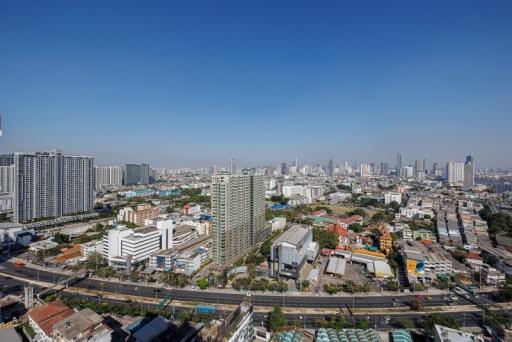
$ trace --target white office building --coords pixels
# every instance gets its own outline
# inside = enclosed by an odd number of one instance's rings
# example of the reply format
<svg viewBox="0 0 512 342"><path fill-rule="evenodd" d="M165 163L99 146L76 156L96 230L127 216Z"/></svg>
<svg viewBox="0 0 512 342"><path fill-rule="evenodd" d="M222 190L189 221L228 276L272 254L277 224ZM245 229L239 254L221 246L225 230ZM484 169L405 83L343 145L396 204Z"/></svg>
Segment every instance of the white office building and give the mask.
<svg viewBox="0 0 512 342"><path fill-rule="evenodd" d="M385 206L393 202L397 202L395 203L401 204L402 200L402 194L397 192L389 192L384 195Z"/></svg>
<svg viewBox="0 0 512 342"><path fill-rule="evenodd" d="M161 250L165 250L172 247L173 224L170 219L165 221L157 221L155 225L148 226L137 229L129 229L124 226L118 226L107 233L103 239L103 255L108 261L111 266L125 267L130 263L134 264L139 263L148 259L152 253Z"/></svg>

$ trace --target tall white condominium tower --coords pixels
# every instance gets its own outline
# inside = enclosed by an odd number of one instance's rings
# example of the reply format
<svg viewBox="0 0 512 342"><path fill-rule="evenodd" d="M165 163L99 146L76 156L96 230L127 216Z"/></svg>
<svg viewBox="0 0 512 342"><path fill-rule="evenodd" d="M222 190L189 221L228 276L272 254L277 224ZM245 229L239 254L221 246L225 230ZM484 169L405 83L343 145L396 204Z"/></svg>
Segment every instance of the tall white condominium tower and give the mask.
<svg viewBox="0 0 512 342"><path fill-rule="evenodd" d="M14 165L11 165L7 166L0 166L0 193L10 193L14 192Z"/></svg>
<svg viewBox="0 0 512 342"><path fill-rule="evenodd" d="M94 166L95 174L95 186L96 192L107 188L114 188L122 186L122 180L123 168L120 166Z"/></svg>
<svg viewBox="0 0 512 342"><path fill-rule="evenodd" d="M474 186L474 159L472 154L471 154L466 157L466 160L464 166L464 181L463 186L464 190L469 190L473 188Z"/></svg>
<svg viewBox="0 0 512 342"><path fill-rule="evenodd" d="M82 156L65 156L59 151L54 150L47 152L25 153L14 153L14 173L15 177L14 188L14 219L18 224L36 219L58 217L71 214L89 212L93 210L94 191L93 158Z"/></svg>
<svg viewBox="0 0 512 342"><path fill-rule="evenodd" d="M414 171L414 178L420 181L424 180L425 176L425 169L424 160L415 160Z"/></svg>
<svg viewBox="0 0 512 342"><path fill-rule="evenodd" d="M446 176L447 182L451 185L459 186L463 185L464 179L464 163L458 162L450 161L447 163L446 172Z"/></svg>
<svg viewBox="0 0 512 342"><path fill-rule="evenodd" d="M264 176L256 173L254 169L244 169L236 174L222 173L214 176L212 180L212 213L214 217L213 234L213 260L215 265L223 269L227 267L250 250L270 236L270 227L267 227L265 220L264 187Z"/></svg>

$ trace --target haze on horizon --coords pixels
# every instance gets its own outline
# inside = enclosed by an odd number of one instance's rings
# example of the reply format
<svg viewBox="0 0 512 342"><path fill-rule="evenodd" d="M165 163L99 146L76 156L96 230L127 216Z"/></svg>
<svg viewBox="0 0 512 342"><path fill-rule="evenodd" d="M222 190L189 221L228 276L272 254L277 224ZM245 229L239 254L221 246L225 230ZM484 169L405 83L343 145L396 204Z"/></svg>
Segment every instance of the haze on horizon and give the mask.
<svg viewBox="0 0 512 342"><path fill-rule="evenodd" d="M474 153L477 167L512 168L512 2L502 1L357 2L267 1L127 2L9 1L0 2L0 111L3 115L4 136L0 138L0 153L58 148L67 153L93 155L101 165L146 162L155 167L191 167L226 166L233 157L239 166L291 162L296 156L301 163L326 163L330 158L352 162L387 162L394 166L397 152L402 152L404 164L426 157L429 169L434 161L463 160L467 154Z"/></svg>

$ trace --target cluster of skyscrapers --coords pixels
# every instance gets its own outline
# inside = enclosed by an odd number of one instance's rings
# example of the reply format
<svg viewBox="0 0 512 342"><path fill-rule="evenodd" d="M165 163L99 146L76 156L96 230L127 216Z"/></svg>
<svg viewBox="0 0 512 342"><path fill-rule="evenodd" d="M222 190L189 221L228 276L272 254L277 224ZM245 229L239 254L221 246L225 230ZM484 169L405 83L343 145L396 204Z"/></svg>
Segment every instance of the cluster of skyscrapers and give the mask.
<svg viewBox="0 0 512 342"><path fill-rule="evenodd" d="M16 153L0 156L0 193L8 195L0 198L1 201L9 201L9 206L13 209L15 222L20 223L91 212L93 207L95 192L108 188L126 185L145 185L150 183L150 170L148 164L127 164L124 168L120 166L94 166L94 158L86 156L68 156L57 150L53 150L45 152L23 153Z"/></svg>

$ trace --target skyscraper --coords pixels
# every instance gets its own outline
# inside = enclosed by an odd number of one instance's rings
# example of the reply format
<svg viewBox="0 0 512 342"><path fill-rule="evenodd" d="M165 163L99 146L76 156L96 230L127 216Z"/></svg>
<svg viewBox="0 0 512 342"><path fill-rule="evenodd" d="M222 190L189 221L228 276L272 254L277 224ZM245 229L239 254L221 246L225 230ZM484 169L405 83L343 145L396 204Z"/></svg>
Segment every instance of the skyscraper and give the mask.
<svg viewBox="0 0 512 342"><path fill-rule="evenodd" d="M333 159L330 159L328 163L328 169L327 169L329 176L333 176L334 174L334 164Z"/></svg>
<svg viewBox="0 0 512 342"><path fill-rule="evenodd" d="M13 193L14 191L14 165L10 165L8 166L0 166L0 192L3 193Z"/></svg>
<svg viewBox="0 0 512 342"><path fill-rule="evenodd" d="M264 183L264 177L253 170L244 169L239 174L223 173L214 176L212 180L212 193L211 202L214 219L213 230L213 260L216 266L224 269L250 250L270 236L270 231L265 222Z"/></svg>
<svg viewBox="0 0 512 342"><path fill-rule="evenodd" d="M414 177L415 179L420 181L424 180L425 172L425 168L424 159L422 160L417 160L415 161L414 170Z"/></svg>
<svg viewBox="0 0 512 342"><path fill-rule="evenodd" d="M230 166L229 170L232 174L236 173L237 168L236 166L236 162L234 158L231 158L230 162Z"/></svg>
<svg viewBox="0 0 512 342"><path fill-rule="evenodd" d="M82 156L65 156L59 151L54 150L48 152L26 153L14 153L14 173L15 177L14 188L14 218L17 223L25 222L36 219L59 217L65 215L89 212L93 210L94 190L93 158Z"/></svg>
<svg viewBox="0 0 512 342"><path fill-rule="evenodd" d="M464 190L469 190L473 188L474 186L474 159L472 155L471 154L466 157L466 160L464 166L464 182L463 186Z"/></svg>
<svg viewBox="0 0 512 342"><path fill-rule="evenodd" d="M371 166L368 164L360 164L360 176L363 177L367 177L371 175Z"/></svg>
<svg viewBox="0 0 512 342"><path fill-rule="evenodd" d="M125 173L124 178L124 184L129 186L132 185L148 185L149 183L150 172L149 168L149 164L126 164L124 172Z"/></svg>
<svg viewBox="0 0 512 342"><path fill-rule="evenodd" d="M402 160L402 155L401 153L397 153L397 176L401 177Z"/></svg>
<svg viewBox="0 0 512 342"><path fill-rule="evenodd" d="M288 171L287 168L287 164L284 162L282 162L280 168L281 175L286 175Z"/></svg>
<svg viewBox="0 0 512 342"><path fill-rule="evenodd" d="M380 170L380 174L383 175L389 175L389 164L386 162L381 162Z"/></svg>
<svg viewBox="0 0 512 342"><path fill-rule="evenodd" d="M450 161L447 163L446 172L446 179L449 184L452 185L458 186L463 185L464 179L464 163Z"/></svg>
<svg viewBox="0 0 512 342"><path fill-rule="evenodd" d="M100 191L107 188L112 187L118 187L122 186L122 167L118 166L95 166L95 187L96 191Z"/></svg>

